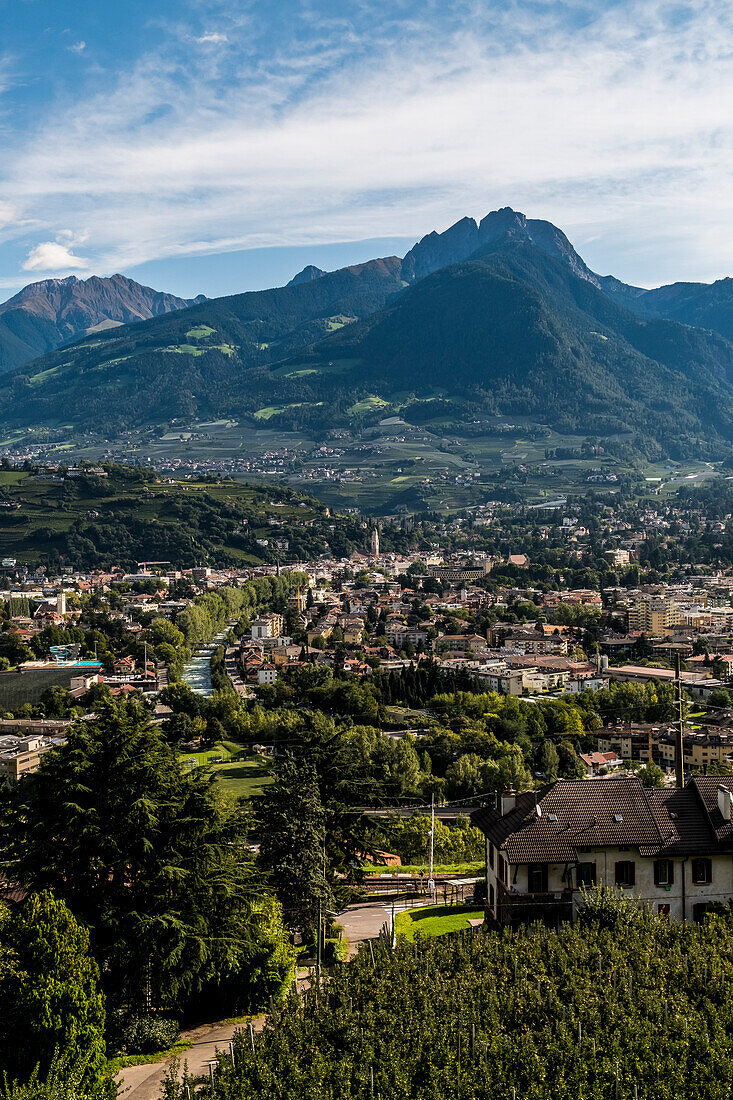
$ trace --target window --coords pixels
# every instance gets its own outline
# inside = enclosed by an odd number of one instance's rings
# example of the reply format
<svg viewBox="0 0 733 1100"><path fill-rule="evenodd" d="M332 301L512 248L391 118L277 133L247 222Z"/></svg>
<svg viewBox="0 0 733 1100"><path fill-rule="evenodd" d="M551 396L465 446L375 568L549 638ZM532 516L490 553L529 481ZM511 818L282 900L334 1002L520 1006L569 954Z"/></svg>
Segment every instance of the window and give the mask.
<svg viewBox="0 0 733 1100"><path fill-rule="evenodd" d="M635 863L632 861L617 861L615 865L615 884L622 888L629 888L634 886L635 882Z"/></svg>
<svg viewBox="0 0 733 1100"><path fill-rule="evenodd" d="M703 902L693 905L693 920L697 923L702 923L707 912L711 908L710 903Z"/></svg>
<svg viewBox="0 0 733 1100"><path fill-rule="evenodd" d="M528 889L530 893L540 893L548 891L548 870L547 865L537 864L530 864L528 867Z"/></svg>
<svg viewBox="0 0 733 1100"><path fill-rule="evenodd" d="M668 918L670 915L670 903L660 903L657 908L658 916Z"/></svg>
<svg viewBox="0 0 733 1100"><path fill-rule="evenodd" d="M583 862L577 864L576 871L576 879L577 887L586 886L595 886L596 882L596 865L592 862Z"/></svg>
<svg viewBox="0 0 733 1100"><path fill-rule="evenodd" d="M672 861L667 859L654 861L654 879L655 885L663 887L671 886L674 881L674 865Z"/></svg>
<svg viewBox="0 0 733 1100"><path fill-rule="evenodd" d="M712 882L712 861L708 858L696 858L692 860L692 881L696 884L708 884Z"/></svg>
<svg viewBox="0 0 733 1100"><path fill-rule="evenodd" d="M489 853L489 866L492 871L494 868L495 863L494 852L494 848L493 844L490 840L488 843Z"/></svg>

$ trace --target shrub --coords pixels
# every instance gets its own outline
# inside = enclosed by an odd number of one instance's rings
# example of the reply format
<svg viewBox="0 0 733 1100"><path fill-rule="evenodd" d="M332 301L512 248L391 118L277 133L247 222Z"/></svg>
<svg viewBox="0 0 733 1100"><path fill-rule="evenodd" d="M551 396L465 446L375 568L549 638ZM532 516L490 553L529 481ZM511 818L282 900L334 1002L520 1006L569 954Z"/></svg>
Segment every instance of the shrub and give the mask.
<svg viewBox="0 0 733 1100"><path fill-rule="evenodd" d="M120 1044L129 1054L147 1054L171 1048L177 1041L180 1034L178 1021L171 1019L153 1015L134 1015L127 1017L120 1031Z"/></svg>

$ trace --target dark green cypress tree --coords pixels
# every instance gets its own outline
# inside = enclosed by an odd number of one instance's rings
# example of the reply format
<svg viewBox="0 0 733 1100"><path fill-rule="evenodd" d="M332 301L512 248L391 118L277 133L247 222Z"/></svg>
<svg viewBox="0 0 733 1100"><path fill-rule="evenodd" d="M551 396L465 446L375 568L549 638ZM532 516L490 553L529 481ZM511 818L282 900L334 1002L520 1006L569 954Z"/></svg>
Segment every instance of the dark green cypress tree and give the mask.
<svg viewBox="0 0 733 1100"><path fill-rule="evenodd" d="M300 929L307 940L314 939L318 928L319 906L322 912L332 904L326 876L326 850L325 817L316 770L310 763L283 756L277 762L274 783L266 788L259 806L261 837L259 860L261 865L269 874L289 925Z"/></svg>

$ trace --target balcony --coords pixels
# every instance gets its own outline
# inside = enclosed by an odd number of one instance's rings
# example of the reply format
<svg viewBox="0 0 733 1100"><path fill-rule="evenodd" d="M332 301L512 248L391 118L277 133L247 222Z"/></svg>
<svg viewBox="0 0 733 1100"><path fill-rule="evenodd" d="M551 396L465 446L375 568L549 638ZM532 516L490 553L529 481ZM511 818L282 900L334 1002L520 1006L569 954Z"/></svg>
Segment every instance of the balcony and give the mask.
<svg viewBox="0 0 733 1100"><path fill-rule="evenodd" d="M497 918L502 925L519 926L517 925L539 922L554 927L563 922L573 920L573 892L570 888L559 891L529 892L521 893L508 889L497 882Z"/></svg>

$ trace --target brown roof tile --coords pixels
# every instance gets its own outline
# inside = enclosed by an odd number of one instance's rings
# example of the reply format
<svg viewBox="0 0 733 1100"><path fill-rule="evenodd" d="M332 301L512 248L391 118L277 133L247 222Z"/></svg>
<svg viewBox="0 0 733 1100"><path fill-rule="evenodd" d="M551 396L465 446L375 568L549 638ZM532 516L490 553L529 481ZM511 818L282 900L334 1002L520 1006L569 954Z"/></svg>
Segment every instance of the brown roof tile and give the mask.
<svg viewBox="0 0 733 1100"><path fill-rule="evenodd" d="M634 777L604 780L560 781L536 794L540 816L536 813L534 793L519 796L515 810L502 818L497 811L478 811L473 822L483 829L496 845L504 850L510 863L574 861L583 849L613 846L661 848L663 838L640 781Z"/></svg>

